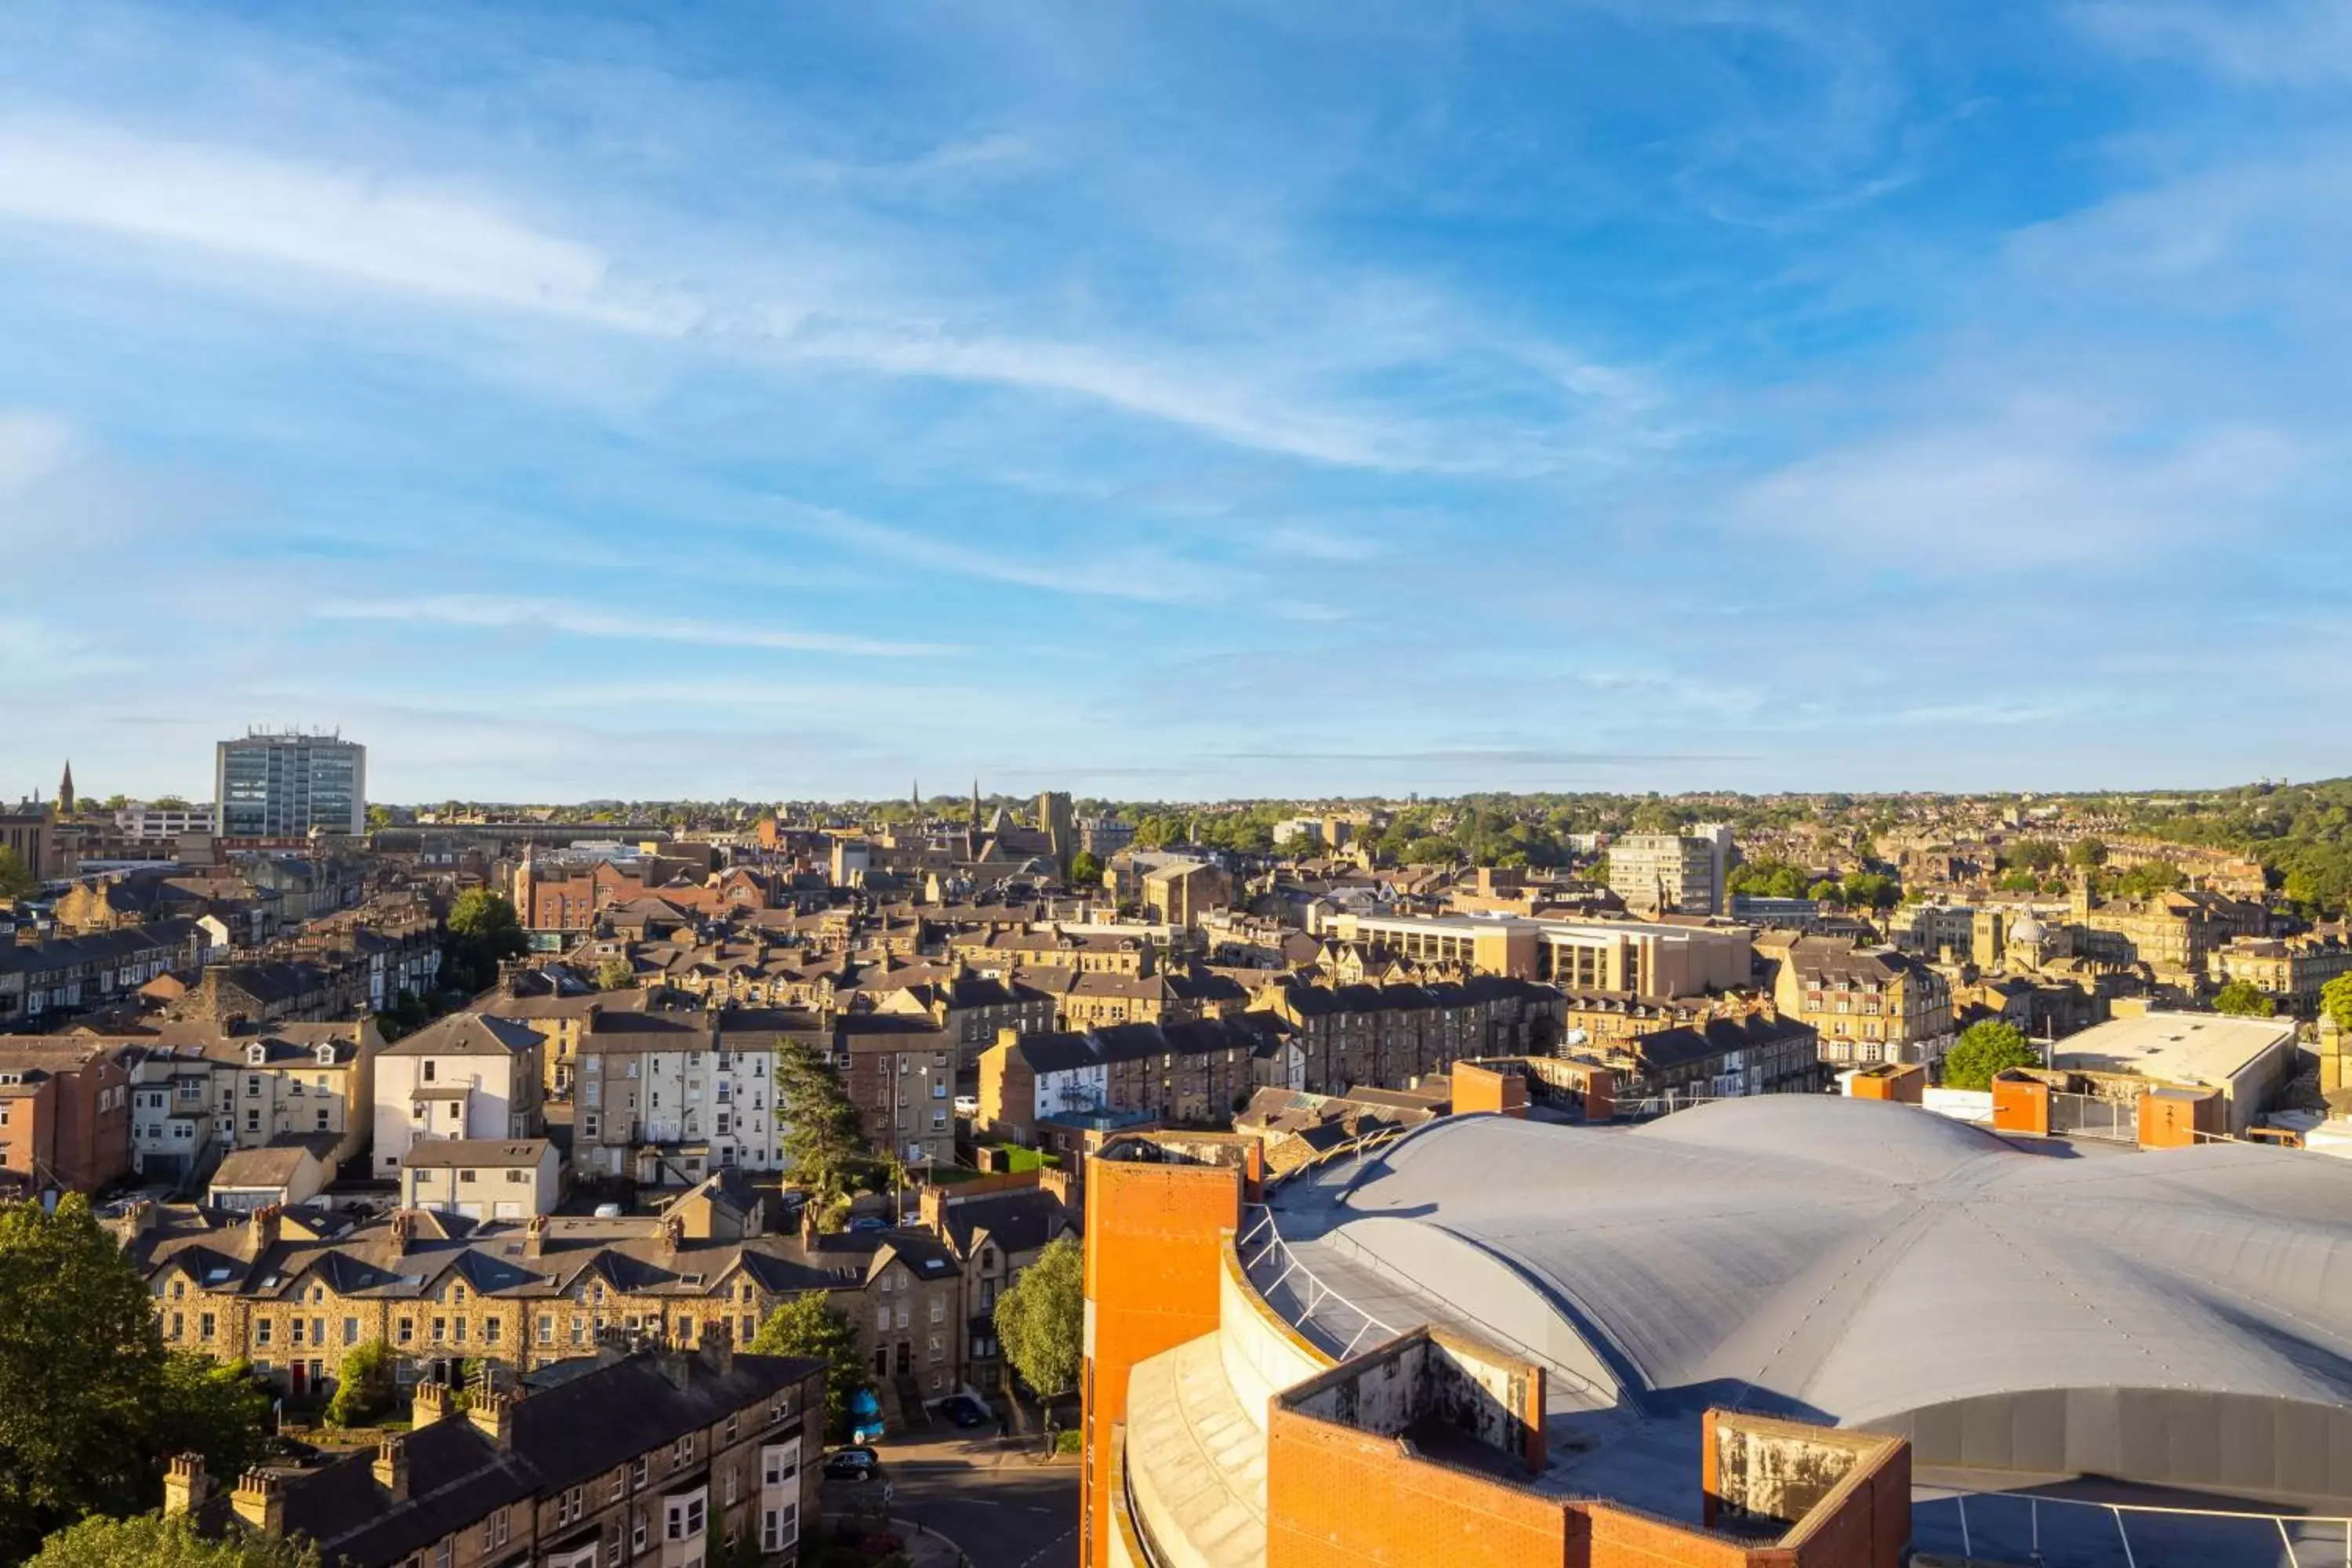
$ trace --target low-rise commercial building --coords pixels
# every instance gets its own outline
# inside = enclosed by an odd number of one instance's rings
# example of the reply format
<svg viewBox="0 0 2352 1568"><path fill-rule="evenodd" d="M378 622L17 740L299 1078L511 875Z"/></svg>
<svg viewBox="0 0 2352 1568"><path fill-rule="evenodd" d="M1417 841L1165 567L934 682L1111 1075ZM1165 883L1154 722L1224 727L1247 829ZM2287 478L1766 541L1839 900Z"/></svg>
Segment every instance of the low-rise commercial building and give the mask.
<svg viewBox="0 0 2352 1568"><path fill-rule="evenodd" d="M478 1220L522 1220L553 1212L561 1196L560 1155L551 1141L543 1138L509 1141L436 1140L415 1144L401 1166L401 1207L422 1209Z"/></svg>

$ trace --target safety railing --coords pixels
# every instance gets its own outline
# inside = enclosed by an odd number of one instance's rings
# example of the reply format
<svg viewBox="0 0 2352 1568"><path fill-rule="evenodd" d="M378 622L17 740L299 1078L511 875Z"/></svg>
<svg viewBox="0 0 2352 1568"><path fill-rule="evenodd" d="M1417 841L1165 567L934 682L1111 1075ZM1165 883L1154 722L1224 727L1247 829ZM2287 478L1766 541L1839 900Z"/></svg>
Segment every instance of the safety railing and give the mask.
<svg viewBox="0 0 2352 1568"><path fill-rule="evenodd" d="M1911 1545L1916 1552L1957 1552L1964 1559L2032 1564L2042 1568L2208 1568L2220 1563L2262 1568L2352 1568L2352 1518L2202 1510L2006 1492L1964 1492L1913 1500Z"/></svg>
<svg viewBox="0 0 2352 1568"><path fill-rule="evenodd" d="M1298 1306L1295 1325L1302 1333L1331 1342L1325 1348L1345 1362L1368 1340L1394 1338L1404 1331L1361 1309L1325 1281L1296 1254L1276 1227L1271 1209L1265 1209L1255 1223L1236 1237L1236 1248L1247 1277L1264 1300L1274 1305L1275 1293L1287 1286ZM1317 1315L1335 1306L1357 1322L1357 1328L1342 1342L1339 1337L1348 1318L1335 1327ZM1279 1264L1272 1279L1261 1279L1262 1269Z"/></svg>

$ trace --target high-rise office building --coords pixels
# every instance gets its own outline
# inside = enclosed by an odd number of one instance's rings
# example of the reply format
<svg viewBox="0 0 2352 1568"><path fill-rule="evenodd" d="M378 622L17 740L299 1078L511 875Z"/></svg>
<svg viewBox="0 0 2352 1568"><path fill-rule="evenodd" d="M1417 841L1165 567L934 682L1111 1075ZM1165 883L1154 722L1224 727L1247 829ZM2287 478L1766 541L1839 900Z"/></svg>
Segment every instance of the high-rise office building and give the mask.
<svg viewBox="0 0 2352 1568"><path fill-rule="evenodd" d="M223 837L236 838L289 838L306 836L312 828L357 835L366 831L365 747L331 733L252 730L243 738L216 743L215 830Z"/></svg>
<svg viewBox="0 0 2352 1568"><path fill-rule="evenodd" d="M1609 846L1608 885L1622 898L1629 908L1646 913L1721 914L1733 837L1728 827L1707 824L1685 833L1630 835Z"/></svg>

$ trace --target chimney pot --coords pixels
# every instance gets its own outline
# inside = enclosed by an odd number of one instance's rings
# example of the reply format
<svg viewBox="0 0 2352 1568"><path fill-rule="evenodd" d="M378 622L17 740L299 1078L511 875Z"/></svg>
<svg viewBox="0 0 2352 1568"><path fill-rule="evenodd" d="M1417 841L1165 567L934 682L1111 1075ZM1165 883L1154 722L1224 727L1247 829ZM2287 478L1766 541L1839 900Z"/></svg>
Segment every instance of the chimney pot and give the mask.
<svg viewBox="0 0 2352 1568"><path fill-rule="evenodd" d="M169 1463L165 1479L163 1511L166 1516L190 1515L201 1511L210 1496L210 1481L202 1454L184 1453L173 1457Z"/></svg>
<svg viewBox="0 0 2352 1568"><path fill-rule="evenodd" d="M377 1485L384 1489L393 1503L408 1501L410 1479L408 1459L405 1451L406 1437L403 1435L392 1435L380 1440L371 1469Z"/></svg>

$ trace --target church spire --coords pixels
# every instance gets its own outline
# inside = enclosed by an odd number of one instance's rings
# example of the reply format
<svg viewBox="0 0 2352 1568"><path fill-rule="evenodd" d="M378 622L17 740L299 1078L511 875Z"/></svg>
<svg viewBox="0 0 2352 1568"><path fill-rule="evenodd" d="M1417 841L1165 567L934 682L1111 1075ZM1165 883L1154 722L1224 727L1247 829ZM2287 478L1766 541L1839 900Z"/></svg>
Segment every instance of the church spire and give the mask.
<svg viewBox="0 0 2352 1568"><path fill-rule="evenodd" d="M970 826L974 834L978 833L982 826L982 801L979 780L976 775L973 781L970 814Z"/></svg>
<svg viewBox="0 0 2352 1568"><path fill-rule="evenodd" d="M70 762L68 758L65 763L58 797L58 812L61 816L74 814L77 803Z"/></svg>

